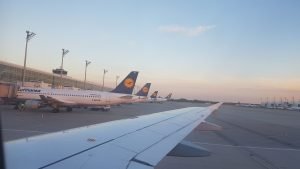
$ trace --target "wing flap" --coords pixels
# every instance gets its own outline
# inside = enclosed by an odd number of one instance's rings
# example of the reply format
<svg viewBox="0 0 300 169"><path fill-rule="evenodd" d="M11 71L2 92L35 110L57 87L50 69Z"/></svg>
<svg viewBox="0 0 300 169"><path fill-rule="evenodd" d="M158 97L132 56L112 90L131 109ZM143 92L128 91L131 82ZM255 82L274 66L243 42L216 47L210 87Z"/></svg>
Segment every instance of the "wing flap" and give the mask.
<svg viewBox="0 0 300 169"><path fill-rule="evenodd" d="M135 158L136 159L152 165L153 166L157 165L160 160L165 156L167 155L169 151L170 151L182 140L186 137L188 133L189 133L193 130L196 125L197 127L197 122L194 122L193 124L186 126L188 127L183 128L179 131L171 135L152 146L148 148L144 151L138 154Z"/></svg>

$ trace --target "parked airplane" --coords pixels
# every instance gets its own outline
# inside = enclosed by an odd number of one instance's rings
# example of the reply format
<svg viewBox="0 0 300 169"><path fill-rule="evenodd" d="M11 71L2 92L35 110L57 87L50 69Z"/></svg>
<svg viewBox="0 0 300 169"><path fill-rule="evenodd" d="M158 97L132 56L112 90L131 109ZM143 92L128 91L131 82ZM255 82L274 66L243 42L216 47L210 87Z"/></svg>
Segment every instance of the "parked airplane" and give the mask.
<svg viewBox="0 0 300 169"><path fill-rule="evenodd" d="M172 93L169 93L166 97L167 100L170 100L172 96Z"/></svg>
<svg viewBox="0 0 300 169"><path fill-rule="evenodd" d="M169 93L165 98L159 97L157 96L158 92L159 91L156 91L152 94L155 94L150 97L151 101L152 102L161 103L167 101L171 98L172 94L173 93Z"/></svg>
<svg viewBox="0 0 300 169"><path fill-rule="evenodd" d="M152 93L150 97L151 98L156 98L158 93L158 91L156 91Z"/></svg>
<svg viewBox="0 0 300 169"><path fill-rule="evenodd" d="M300 104L298 103L299 104L295 103L294 104L290 104L292 105L286 109L291 110L293 110L300 111Z"/></svg>
<svg viewBox="0 0 300 169"><path fill-rule="evenodd" d="M7 169L34 169L41 168L64 169L68 168L93 169L97 168L106 169L153 169L165 155L181 157L203 157L211 155L209 151L191 142L184 141L183 139L196 128L200 128L211 125L211 129L205 127L205 130L209 130L215 131L216 126L204 120L222 104L220 103L207 107L190 107L151 114L128 119L120 120L59 132L47 134L11 141L4 143L5 163Z"/></svg>
<svg viewBox="0 0 300 169"><path fill-rule="evenodd" d="M172 93L169 93L165 98L159 97L157 98L157 102L162 102L167 101L171 99Z"/></svg>
<svg viewBox="0 0 300 169"><path fill-rule="evenodd" d="M143 102L147 102L148 98L147 96L149 92L151 85L151 83L146 83L136 94L132 99L132 102L135 103Z"/></svg>
<svg viewBox="0 0 300 169"><path fill-rule="evenodd" d="M23 101L26 107L37 108L44 105L48 105L52 107L54 112L58 112L60 107L66 107L68 111L72 111L72 107L97 107L101 106L105 110L109 110L111 105L125 103L132 98L132 93L138 74L139 73L135 71L131 71L128 75L115 89L110 92L97 91L93 90L77 90L55 89L38 88L22 87L17 91L17 99Z"/></svg>
<svg viewBox="0 0 300 169"><path fill-rule="evenodd" d="M150 96L147 101L153 103L155 101L158 94L158 91L154 91Z"/></svg>

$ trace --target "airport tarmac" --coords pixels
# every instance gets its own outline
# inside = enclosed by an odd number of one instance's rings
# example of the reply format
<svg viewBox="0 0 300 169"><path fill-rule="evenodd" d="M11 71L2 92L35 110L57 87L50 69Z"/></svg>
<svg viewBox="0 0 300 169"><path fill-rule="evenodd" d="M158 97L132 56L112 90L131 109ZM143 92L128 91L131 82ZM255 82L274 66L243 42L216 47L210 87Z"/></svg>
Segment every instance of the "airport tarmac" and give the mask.
<svg viewBox="0 0 300 169"><path fill-rule="evenodd" d="M199 158L165 157L155 169L199 169L199 168L212 169L300 169L300 112L295 111L242 107L226 105L222 105L218 111L210 116L207 121L217 124L224 128L220 131L203 131L195 130L185 139L195 143L211 151L211 156ZM127 118L131 118L136 116L174 109L192 106L208 106L203 104L176 102L167 102L162 104L154 103L131 104L114 107L109 112L97 111L93 111L86 109L75 109L71 112L67 112L63 110L59 113L51 113L51 109L17 111L12 109L14 107L5 105L0 106L2 122L2 130L4 141L6 141L47 133L109 121Z"/></svg>

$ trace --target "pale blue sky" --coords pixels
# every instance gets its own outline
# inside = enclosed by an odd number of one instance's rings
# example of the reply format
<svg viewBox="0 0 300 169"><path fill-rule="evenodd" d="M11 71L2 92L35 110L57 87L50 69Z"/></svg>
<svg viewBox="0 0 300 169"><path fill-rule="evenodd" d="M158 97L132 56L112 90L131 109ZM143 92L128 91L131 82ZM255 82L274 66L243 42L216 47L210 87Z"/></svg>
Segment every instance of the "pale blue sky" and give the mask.
<svg viewBox="0 0 300 169"><path fill-rule="evenodd" d="M182 97L231 101L241 100L254 102L263 97L289 97L293 95L300 98L300 55L300 1L266 0L234 0L226 1L220 0L170 1L76 1L72 0L66 1L56 0L42 1L0 0L0 18L1 22L0 59L14 63L22 64L24 55L25 37L25 31L30 30L38 34L30 41L28 55L28 66L48 71L60 65L61 48L69 49L70 53L65 57L65 68L69 71L69 75L76 78L83 79L84 62L85 58L92 61L88 71L88 80L100 83L103 67L108 69L107 79L108 85L113 85L116 75L124 76L131 70L137 70L141 72L137 82L140 86L149 81L153 83L153 89L161 90L161 95L165 95L171 90L175 97Z"/></svg>

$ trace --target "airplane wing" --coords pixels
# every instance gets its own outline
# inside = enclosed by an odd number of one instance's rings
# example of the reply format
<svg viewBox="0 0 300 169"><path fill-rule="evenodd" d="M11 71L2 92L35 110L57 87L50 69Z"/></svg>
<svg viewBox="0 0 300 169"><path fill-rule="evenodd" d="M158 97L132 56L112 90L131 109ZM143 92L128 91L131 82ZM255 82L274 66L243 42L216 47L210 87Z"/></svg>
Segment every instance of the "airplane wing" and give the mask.
<svg viewBox="0 0 300 169"><path fill-rule="evenodd" d="M73 102L59 98L52 97L48 96L40 95L41 100L47 104L51 105L55 104L60 105L74 105L77 103Z"/></svg>
<svg viewBox="0 0 300 169"><path fill-rule="evenodd" d="M161 112L129 119L120 120L104 123L48 134L7 142L4 145L7 169L29 169L34 168L45 169L63 169L67 168L78 169L135 169L153 169L155 165L186 137L189 133L201 123L215 110L222 104L218 103L209 107L191 107Z"/></svg>

